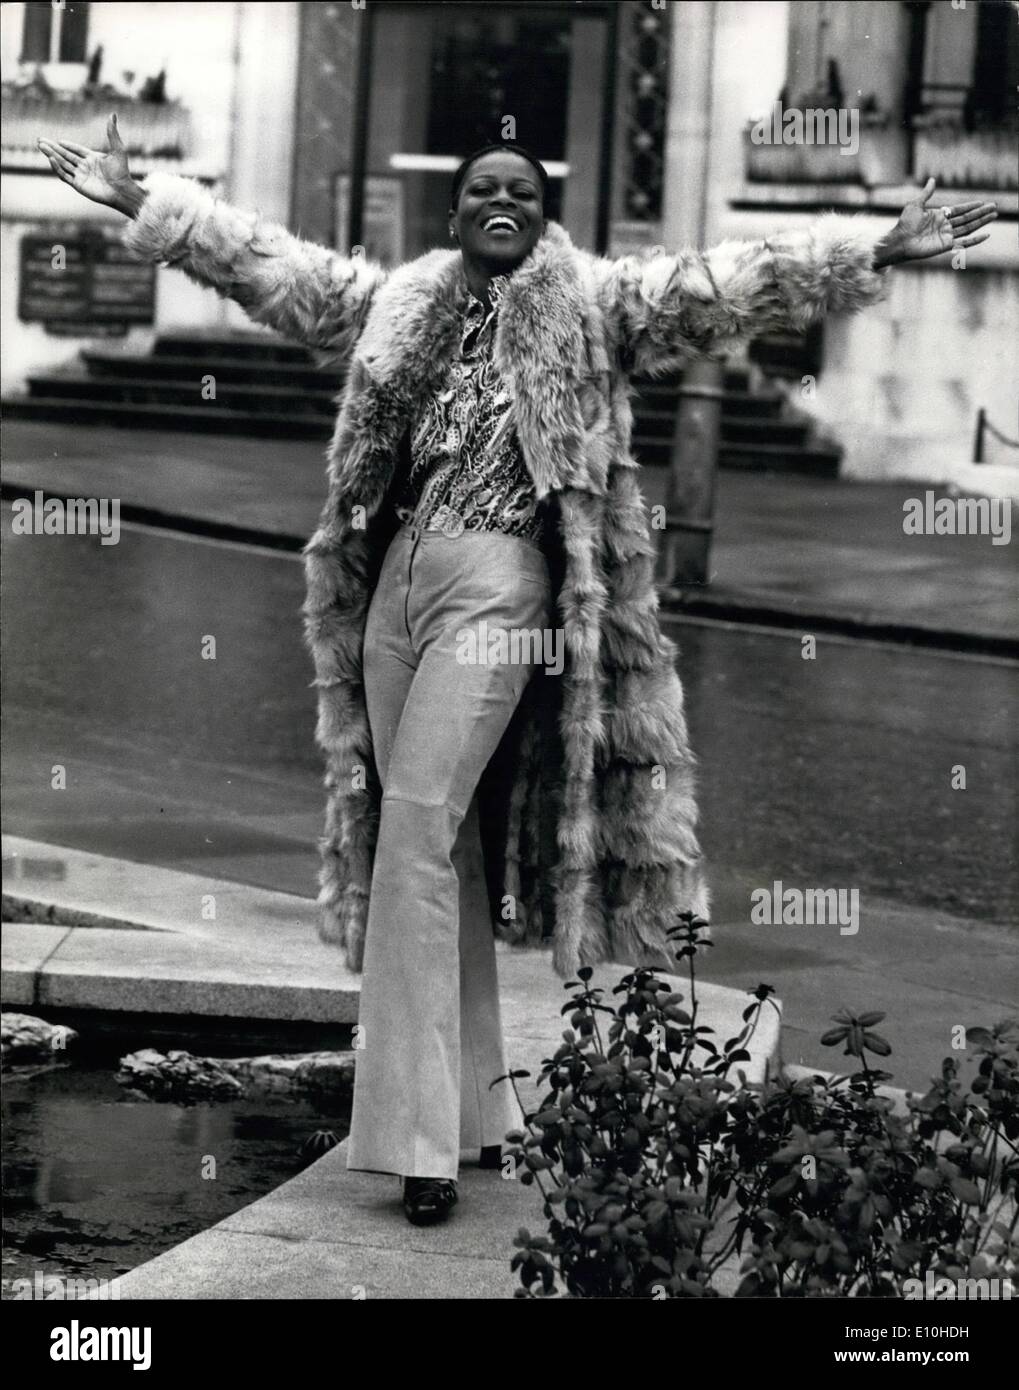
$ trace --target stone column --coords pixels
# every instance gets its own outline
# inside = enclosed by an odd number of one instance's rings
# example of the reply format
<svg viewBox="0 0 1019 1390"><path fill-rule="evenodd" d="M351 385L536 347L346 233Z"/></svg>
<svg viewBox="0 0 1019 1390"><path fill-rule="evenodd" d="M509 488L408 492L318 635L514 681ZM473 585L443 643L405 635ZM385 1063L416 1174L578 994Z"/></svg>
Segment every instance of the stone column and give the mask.
<svg viewBox="0 0 1019 1390"><path fill-rule="evenodd" d="M599 169L602 105L606 96L600 79L603 68L605 39L604 22L597 16L572 16L571 27L571 76L569 88L566 147L571 176L565 182L561 221L574 242L582 247L595 248L597 234L598 180L607 176L607 171Z"/></svg>
<svg viewBox="0 0 1019 1390"><path fill-rule="evenodd" d="M708 182L710 175L710 139L714 42L717 19L715 0L689 0L675 11L670 54L670 99L666 132L665 155L666 170L663 203L663 239L667 249L690 244L702 245L707 232L706 219Z"/></svg>
<svg viewBox="0 0 1019 1390"><path fill-rule="evenodd" d="M364 12L347 3L321 4L301 4L291 225L293 231L324 244L335 245L346 237L345 230L338 236L335 221L336 177L349 171L358 52Z"/></svg>
<svg viewBox="0 0 1019 1390"><path fill-rule="evenodd" d="M290 210L298 67L299 4L289 3L245 3L239 4L236 53L236 91L229 180L229 197L241 207L257 207L266 217L286 224Z"/></svg>
<svg viewBox="0 0 1019 1390"><path fill-rule="evenodd" d="M230 165L227 176L227 197L240 208L257 209L266 219L287 224L290 208L294 142L298 59L299 5L294 2L267 4L245 2L236 7L235 90L230 146ZM225 327L251 331L252 323L237 305L222 301Z"/></svg>

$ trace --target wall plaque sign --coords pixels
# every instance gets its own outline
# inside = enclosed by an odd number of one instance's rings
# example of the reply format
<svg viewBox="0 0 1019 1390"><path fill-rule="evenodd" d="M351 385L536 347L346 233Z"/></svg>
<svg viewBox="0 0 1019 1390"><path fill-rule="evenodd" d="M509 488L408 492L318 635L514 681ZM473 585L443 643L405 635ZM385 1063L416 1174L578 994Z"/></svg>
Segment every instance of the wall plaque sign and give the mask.
<svg viewBox="0 0 1019 1390"><path fill-rule="evenodd" d="M23 236L20 246L18 312L21 321L42 323L48 332L63 336L107 336L124 334L130 326L153 324L155 307L155 266L133 258L115 237L92 227L63 236L57 228L47 234L33 233Z"/></svg>

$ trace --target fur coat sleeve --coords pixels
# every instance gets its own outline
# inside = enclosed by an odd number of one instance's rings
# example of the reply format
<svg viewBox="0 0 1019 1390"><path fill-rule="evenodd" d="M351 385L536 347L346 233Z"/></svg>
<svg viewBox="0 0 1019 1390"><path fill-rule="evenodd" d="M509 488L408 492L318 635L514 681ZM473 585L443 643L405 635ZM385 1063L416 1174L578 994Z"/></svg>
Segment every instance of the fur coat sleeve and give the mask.
<svg viewBox="0 0 1019 1390"><path fill-rule="evenodd" d="M881 299L886 292L887 270L873 270L874 247L880 235L854 216L826 214L804 229L780 233L759 241L726 241L703 253L685 249L673 255L646 253L603 262L599 291L604 311L615 324L620 349L628 368L638 375L663 375L677 370L691 358L721 356L737 339L767 332L801 332L825 314L841 310L857 310Z"/></svg>
<svg viewBox="0 0 1019 1390"><path fill-rule="evenodd" d="M150 174L145 182L146 198L136 218L124 232L124 244L141 257L181 269L198 283L236 301L252 319L340 364L350 354L362 328L375 291L386 277L385 269L361 256L349 257L297 238L280 226L215 198L195 180L158 172Z"/></svg>

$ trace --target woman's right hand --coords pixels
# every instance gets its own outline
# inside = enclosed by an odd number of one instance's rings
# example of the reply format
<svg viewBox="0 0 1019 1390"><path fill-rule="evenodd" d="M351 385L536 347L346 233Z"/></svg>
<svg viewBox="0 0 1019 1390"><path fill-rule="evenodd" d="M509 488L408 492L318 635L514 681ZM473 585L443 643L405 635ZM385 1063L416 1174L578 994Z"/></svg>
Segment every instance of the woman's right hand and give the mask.
<svg viewBox="0 0 1019 1390"><path fill-rule="evenodd" d="M89 200L112 207L130 216L134 216L143 194L129 172L127 153L119 133L117 118L113 113L107 123L108 150L104 152L91 150L75 142L39 140L38 144L57 176Z"/></svg>

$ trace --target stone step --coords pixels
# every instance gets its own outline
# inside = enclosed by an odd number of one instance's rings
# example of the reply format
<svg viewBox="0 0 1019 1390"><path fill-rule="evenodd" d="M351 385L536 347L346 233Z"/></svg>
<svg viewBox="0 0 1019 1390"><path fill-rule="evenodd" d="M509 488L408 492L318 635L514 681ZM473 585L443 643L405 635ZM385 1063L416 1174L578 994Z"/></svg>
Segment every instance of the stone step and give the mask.
<svg viewBox="0 0 1019 1390"><path fill-rule="evenodd" d="M238 355L232 353L228 342L211 340L193 352L175 351L184 344L175 340L161 340L163 351L147 355L132 354L105 349L84 349L81 355L90 375L123 377L136 376L159 380L165 373L171 377L193 379L209 372L228 381L250 381L272 386L281 383L337 390L343 375L335 368L319 368L309 355L282 359L251 353ZM759 408L762 413L770 413L781 406L781 394L765 390L754 394L747 390L748 374L744 369L730 369L723 376L727 402L732 401L734 413L747 413ZM672 409L682 377L674 375L663 379L632 378L635 400L650 408Z"/></svg>
<svg viewBox="0 0 1019 1390"><path fill-rule="evenodd" d="M773 418L781 414L785 399L781 393L767 390L753 392L727 387L722 401L723 413L728 417L751 418L756 419ZM662 414L674 419L677 405L677 388L671 388L660 391L642 386L634 398L632 405L635 415L641 418Z"/></svg>
<svg viewBox="0 0 1019 1390"><path fill-rule="evenodd" d="M185 364L174 358L179 371L172 377L153 377L134 370L131 374L90 376L68 373L29 376L28 381L30 399L44 403L58 400L133 405L175 405L193 407L212 417L222 410L253 412L260 415L302 415L325 421L330 427L335 413L335 392L320 385L317 390L291 381L260 384L230 380L217 374L215 400L202 400L202 378L209 363L183 376ZM759 441L801 447L809 434L810 422L725 414L722 418L722 439L738 443ZM637 415L638 432L643 438L671 440L675 425L674 411L639 409ZM139 359L138 364L150 367L151 359Z"/></svg>
<svg viewBox="0 0 1019 1390"><path fill-rule="evenodd" d="M799 446L783 443L730 441L723 436L719 451L719 466L750 471L781 472L827 479L837 479L841 460L841 450L835 448ZM671 442L666 438L636 434L633 440L633 455L647 468L666 468L670 464Z"/></svg>
<svg viewBox="0 0 1019 1390"><path fill-rule="evenodd" d="M311 361L308 350L302 346L268 335L239 332L235 334L207 333L192 330L161 334L156 340L153 351L156 356L184 356L193 360L207 356L228 357L271 362L305 364Z"/></svg>
<svg viewBox="0 0 1019 1390"><path fill-rule="evenodd" d="M838 446L793 448L782 444L725 442L720 450L719 461L721 467L751 471L780 472L833 480L838 478L843 451Z"/></svg>
<svg viewBox="0 0 1019 1390"><path fill-rule="evenodd" d="M772 335L754 340L749 347L749 359L770 376L782 379L800 381L804 375L816 375L821 365L820 337L816 332L804 336Z"/></svg>
<svg viewBox="0 0 1019 1390"><path fill-rule="evenodd" d="M193 361L210 357L259 362L314 366L313 355L305 347L273 336L240 331L234 334L211 331L183 330L160 334L153 346L153 355L183 357ZM750 373L746 367L725 367L723 379L726 389L747 390ZM634 385L646 382L650 389L675 390L683 376L680 371L652 379L632 377Z"/></svg>
<svg viewBox="0 0 1019 1390"><path fill-rule="evenodd" d="M659 377L630 376L630 384L635 396L648 401L674 399L682 383L683 375L680 371ZM749 393L750 375L746 368L738 367L728 367L723 370L722 385L726 393L740 392Z"/></svg>
<svg viewBox="0 0 1019 1390"><path fill-rule="evenodd" d="M264 393L311 393L316 402L332 414L344 377L334 369L320 369L308 363L284 362L223 356L141 356L86 348L81 355L88 375L76 373L40 375L31 379L39 385L39 394L56 394L43 389L45 383L65 379L88 381L99 392L101 381L176 384L182 382L194 383L211 374L216 380L218 392L225 384L257 387ZM772 419L780 414L785 397L774 391L749 392L738 385L727 386L723 406L726 418ZM660 419L671 421L675 418L678 382L668 385L640 381L634 383L634 411L640 420ZM737 384L744 379L741 373L731 373Z"/></svg>
<svg viewBox="0 0 1019 1390"><path fill-rule="evenodd" d="M263 335L181 332L160 335L151 354L141 356L108 349L87 349L81 356L86 370L31 375L28 395L9 398L2 403L9 417L71 424L182 430L223 435L328 441L342 379L338 372L317 368L305 348ZM784 398L776 391L750 392L748 371L732 367L724 372L726 395L723 405L721 466L832 477L838 474L838 451L809 447L810 422L781 418ZM634 379L635 455L645 466L669 465L681 373L658 379ZM202 378L215 377L216 400L201 400Z"/></svg>
<svg viewBox="0 0 1019 1390"><path fill-rule="evenodd" d="M723 442L742 443L767 442L797 448L803 447L811 434L812 423L807 420L764 418L751 418L723 413L721 420L721 438ZM674 413L659 411L640 411L635 414L636 433L639 438L647 440L653 439L670 443L675 431L676 418ZM727 402L722 402L724 411Z"/></svg>
<svg viewBox="0 0 1019 1390"><path fill-rule="evenodd" d="M1 404L6 417L64 423L70 425L106 425L115 427L163 429L227 435L319 440L324 443L329 437L331 426L323 417L242 410L184 408L170 404L130 404L70 397L6 397Z"/></svg>
<svg viewBox="0 0 1019 1390"><path fill-rule="evenodd" d="M224 409L273 414L295 413L331 423L335 412L334 393L327 390L265 388L259 385L226 382L217 377L215 399L203 400L201 374L197 373L190 378L102 377L98 378L75 375L29 376L28 381L30 396L35 399L68 399L129 404L176 405L198 408L210 413Z"/></svg>
<svg viewBox="0 0 1019 1390"><path fill-rule="evenodd" d="M3 398L2 409L7 418L48 421L75 426L102 425L125 428L161 429L247 437L316 440L325 444L332 430L331 416L288 407L284 413L285 398L246 403L248 408L229 407L218 400L190 407L171 401L131 401L98 399L58 394ZM718 461L722 467L761 471L777 471L837 479L841 454L836 448L804 448L793 443L731 442L723 438ZM644 466L668 466L672 446L669 437L636 434L633 440L634 455ZM195 390L188 382L186 392Z"/></svg>
<svg viewBox="0 0 1019 1390"><path fill-rule="evenodd" d="M337 370L319 369L309 362L279 361L249 357L237 357L202 354L195 356L162 354L145 356L86 349L81 354L91 379L104 378L159 380L199 380L203 375L212 374L218 382L256 384L262 387L325 391L334 397L343 382Z"/></svg>

